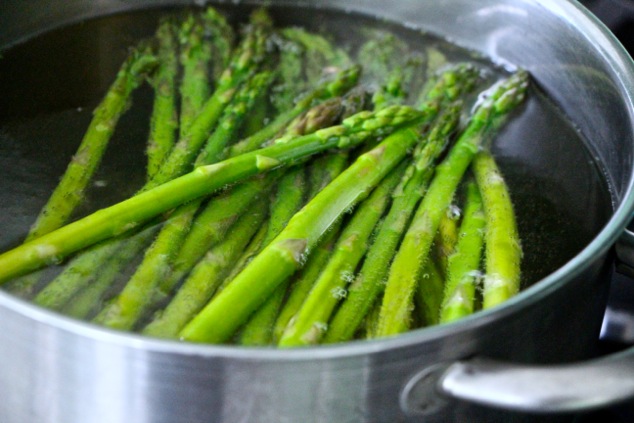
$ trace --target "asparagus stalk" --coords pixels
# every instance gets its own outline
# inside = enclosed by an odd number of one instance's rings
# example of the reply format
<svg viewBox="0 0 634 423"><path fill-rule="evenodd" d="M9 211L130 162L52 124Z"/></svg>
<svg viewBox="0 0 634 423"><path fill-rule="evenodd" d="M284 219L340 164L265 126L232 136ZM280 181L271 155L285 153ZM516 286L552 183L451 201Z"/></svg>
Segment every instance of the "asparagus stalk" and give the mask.
<svg viewBox="0 0 634 423"><path fill-rule="evenodd" d="M438 265L441 275L446 275L448 258L454 251L455 246L458 240L458 222L461 212L459 208L452 204L442 216L439 224L439 228L434 241L434 260Z"/></svg>
<svg viewBox="0 0 634 423"><path fill-rule="evenodd" d="M64 270L64 277L58 279L56 283L50 283L46 286L34 297L33 301L37 304L44 307L55 310L61 310L78 291L91 284L96 280L106 279L112 282L121 269L121 263L125 257L134 257L146 243L155 231L149 229L145 229L138 234L134 234L131 239L121 243L122 248L111 251L113 257L99 269L98 276L91 262L80 260L72 261ZM96 248L101 248L101 245L97 245Z"/></svg>
<svg viewBox="0 0 634 423"><path fill-rule="evenodd" d="M86 187L99 164L120 117L128 107L131 92L141 83L146 75L156 67L157 63L156 58L148 48L141 46L131 52L119 71L113 83L102 101L93 112L93 118L85 134L77 151L68 166L60 182L43 208L26 238L27 243L62 226L66 223L76 207L82 200Z"/></svg>
<svg viewBox="0 0 634 423"><path fill-rule="evenodd" d="M281 283L292 275L300 267L312 248L316 246L319 240L342 214L365 197L369 191L395 166L404 158L408 150L417 140L417 131L409 126L389 136L374 149L360 156L358 160L323 190L292 219L284 230L272 243L265 247L235 279L221 292L179 333L186 340L199 341L224 342L275 289ZM386 108L376 114L390 109Z"/></svg>
<svg viewBox="0 0 634 423"><path fill-rule="evenodd" d="M473 168L478 186L482 195L483 205L487 220L485 239L486 248L485 257L485 275L483 283L483 309L494 307L517 293L520 286L520 273L521 249L513 207L508 189L501 173L491 155L485 152L481 152L476 155L473 164Z"/></svg>
<svg viewBox="0 0 634 423"><path fill-rule="evenodd" d="M176 29L172 21L166 19L159 26L156 36L159 45L157 55L159 64L152 79L155 95L153 109L150 121L150 135L147 148L148 163L147 168L148 178L151 179L155 175L164 159L170 152L175 142L178 121L176 107L176 79L178 72Z"/></svg>
<svg viewBox="0 0 634 423"><path fill-rule="evenodd" d="M442 305L440 313L440 322L444 323L456 320L472 313L474 308L475 286L480 267L486 220L482 206L482 198L475 182L471 181L466 185L466 195L463 220L460 226L460 236L453 254L448 257L448 277L445 287Z"/></svg>
<svg viewBox="0 0 634 423"><path fill-rule="evenodd" d="M72 253L103 240L130 230L155 216L201 196L207 195L223 187L243 180L254 175L295 162L311 155L334 147L349 148L360 144L366 140L389 134L399 128L417 123L426 119L426 112L418 112L406 106L394 106L374 113L362 112L343 121L342 125L335 126L226 160L212 165L202 166L187 174L139 194L127 200L96 212L37 239L17 247L0 255L0 283L52 263L58 262Z"/></svg>
<svg viewBox="0 0 634 423"><path fill-rule="evenodd" d="M268 232L263 241L263 245L268 245L283 229L294 214L300 209L304 202L306 189L305 170L303 166L298 166L282 176L278 185L277 194L271 206L269 219ZM260 309L255 312L243 329L240 338L241 345L265 345L269 343L272 330L272 321L277 315L278 309L286 290L277 289L275 295L271 296Z"/></svg>
<svg viewBox="0 0 634 423"><path fill-rule="evenodd" d="M242 215L224 240L208 251L203 258L196 266L164 310L143 329L143 333L147 335L166 338L175 337L183 326L202 308L220 284L247 244L264 220L266 209L263 201L257 201L247 212Z"/></svg>
<svg viewBox="0 0 634 423"><path fill-rule="evenodd" d="M428 142L416 160L417 163L407 170L401 185L396 190L390 210L382 223L360 271L355 280L350 286L347 297L333 318L324 339L326 343L340 342L350 340L384 288L384 280L397 247L415 208L423 194L431 175L428 169L443 150L448 139L448 133L438 142ZM456 100L459 96L469 92L474 87L479 75L476 68L468 64L460 64L443 71L443 75L434 78L434 83L425 88L424 95L419 102L419 107L425 109L432 104L443 104Z"/></svg>
<svg viewBox="0 0 634 423"><path fill-rule="evenodd" d="M377 331L377 336L383 337L397 334L407 330L410 320L413 294L423 265L428 255L433 238L438 228L440 218L450 204L455 190L481 144L483 138L486 134L500 125L523 99L528 83L527 72L519 71L495 85L474 112L469 124L449 153L448 157L436 168L436 174L413 219L390 268L390 272L384 294Z"/></svg>
<svg viewBox="0 0 634 423"><path fill-rule="evenodd" d="M263 243L268 231L268 221L265 221L260 227L240 256L236 263L232 268L219 287L218 290L222 290L230 281L234 279L236 275L240 273L258 252L262 249L265 244Z"/></svg>
<svg viewBox="0 0 634 423"><path fill-rule="evenodd" d="M298 280L284 308L279 312L283 302L288 288L288 282L283 282L265 302L250 318L241 331L240 340L241 345L267 345L273 342L275 324L288 315L292 315L303 299L303 293L308 290L315 278L311 275L315 272L307 269ZM346 117L361 110L362 103L354 90L347 94L345 99L335 98L324 102L306 112L304 116L296 118L284 137L311 133L340 119L342 115ZM313 179L309 181L302 181L301 197L305 197L307 192L309 200L341 172L347 163L347 152L340 152L324 155L316 160L317 164L313 164L310 168ZM292 216L301 206L299 191L297 182L289 181L288 189L282 188L281 197L291 197L275 205L271 211L271 229L262 245L268 245L282 230ZM318 253L314 254L307 268L321 269L320 260L314 256L321 256L322 248L318 248ZM314 169L320 168L319 180L315 179ZM310 182L310 188L306 185Z"/></svg>
<svg viewBox="0 0 634 423"><path fill-rule="evenodd" d="M130 263L152 239L156 234L159 226L150 226L150 227L134 235L124 242L118 250L96 272L94 268L86 269L86 274L82 275L77 283L70 282L67 289L61 284L50 284L35 297L35 302L42 306L52 309L59 310L66 315L80 319L90 319L94 313L98 312L107 292L113 285L122 272L122 263ZM45 292L51 289L60 295L56 302L49 301L46 297L56 298L55 293L51 295Z"/></svg>
<svg viewBox="0 0 634 423"><path fill-rule="evenodd" d="M459 105L455 104L446 111L425 137L419 151L415 153L415 161L406 171L400 184L395 191L390 209L380 226L359 273L350 286L346 299L334 316L323 341L329 343L346 341L351 339L383 289L390 263L417 204L424 193L431 176L431 171L434 161L444 150L457 125L460 111Z"/></svg>
<svg viewBox="0 0 634 423"><path fill-rule="evenodd" d="M189 15L181 25L179 36L181 48L179 60L182 68L182 75L180 85L180 108L179 139L186 138L193 121L199 113L210 96L211 86L207 70L212 58L211 45L203 40L203 23L193 15Z"/></svg>
<svg viewBox="0 0 634 423"><path fill-rule="evenodd" d="M161 291L168 294L176 283L186 275L209 247L220 240L229 227L254 198L267 194L272 184L280 175L277 171L265 177L249 181L229 191L219 199L210 203L199 215L193 229L186 239L173 265L173 273L161 283ZM333 122L338 115L339 107L338 102L327 102L315 107L305 118L295 123L289 130L299 136L308 130L312 131L319 125L326 125Z"/></svg>
<svg viewBox="0 0 634 423"><path fill-rule="evenodd" d="M266 45L267 35L270 30L270 22L265 20L262 24L260 14L254 14L248 31L234 54L228 67L221 76L215 90L195 119L191 124L185 136L178 141L156 175L144 189L153 188L187 172L190 165L207 139L210 131L216 124L222 115L227 105L232 99L238 87L254 75L263 61L266 53Z"/></svg>
<svg viewBox="0 0 634 423"><path fill-rule="evenodd" d="M181 86L181 104L179 149L189 151L194 151L198 149L196 144L204 140L202 132L196 139L188 134L188 129L195 116L201 109L209 91L206 68L209 60L208 52L201 45L200 33L193 29L198 27L194 19L190 17L183 25L181 29L181 42L186 43L182 48L181 61L183 68L183 80ZM82 269L87 268L96 269L102 267L115 252L126 248L123 244L125 237L109 240L75 257L62 273L52 281L49 285L60 285L72 290L67 294L70 295L82 288L87 282L80 279L74 268ZM188 167L191 163L193 156L180 154L171 154L166 161L171 163L168 168L166 164L160 179L165 180L180 176L177 172ZM143 192L161 183L155 173L155 178L149 181L140 191ZM212 33L220 31L226 33L226 22L218 21L218 30L208 28ZM213 126L212 123L201 118L197 121L199 126ZM143 245L137 244L139 252ZM96 278L101 278L103 274L99 273ZM137 254L130 253L130 257ZM211 18L206 20L211 23Z"/></svg>
<svg viewBox="0 0 634 423"><path fill-rule="evenodd" d="M164 295L169 295L173 289L189 272L204 255L209 248L222 240L225 235L240 216L254 201L261 197L266 197L277 175L270 174L263 177L258 177L237 186L213 198L209 202L200 212L194 221L194 226L183 241L171 265L172 269L171 273L159 282L159 294ZM193 202L197 205L201 203Z"/></svg>
<svg viewBox="0 0 634 423"><path fill-rule="evenodd" d="M281 283L263 305L256 311L242 330L240 340L243 345L266 345L279 340L284 329L288 322L300 307L329 257L334 241L334 236L339 232L337 228L330 231L327 238L321 241L301 274L293 283L293 287L284 304L290 280ZM366 91L355 88L346 94L342 101L338 101L339 108L338 113L324 114L318 110L337 99L329 100L310 110L300 119L296 119L295 130L301 133L309 133L323 126L326 122L333 121L341 116L346 117L365 109L367 101ZM348 163L348 151L338 151L316 158L309 168L309 183L308 198L311 199L340 174Z"/></svg>
<svg viewBox="0 0 634 423"><path fill-rule="evenodd" d="M85 189L99 165L119 119L128 107L131 93L157 65L157 60L148 47L140 46L132 50L118 72L116 78L103 99L93 112L93 117L77 151L73 157L60 181L34 223L26 237L25 242L31 241L64 225L83 198ZM38 275L34 274L13 281L6 288L14 294L26 298L31 297L36 286L40 279Z"/></svg>
<svg viewBox="0 0 634 423"><path fill-rule="evenodd" d="M297 313L286 328L279 342L282 347L309 345L318 343L328 323L331 314L338 302L346 296L348 284L353 277L358 264L364 256L368 246L369 240L377 223L382 216L394 189L399 182L405 169L405 162L392 171L375 189L369 197L359 205L350 221L344 228L334 248L332 255Z"/></svg>
<svg viewBox="0 0 634 423"><path fill-rule="evenodd" d="M415 306L417 313L418 320L421 326L429 326L438 324L445 283L445 281L438 267L437 263L433 260L427 260L422 271L421 277L416 288L415 297ZM377 320L377 328L378 326L378 318Z"/></svg>
<svg viewBox="0 0 634 423"><path fill-rule="evenodd" d="M340 231L341 223L341 219L333 224L326 235L319 242L310 254L306 263L302 270L292 282L288 280L280 284L276 293L279 302L288 289L288 297L279 311L279 315L275 316L274 322L271 328L272 332L272 343L278 343L282 336L285 329L302 305L320 274L328 262Z"/></svg>
<svg viewBox="0 0 634 423"><path fill-rule="evenodd" d="M152 303L157 284L169 275L173 261L186 238L197 210L202 203L200 199L178 208L158 235L157 239L149 249L137 270L117 297L94 320L106 326L122 329L130 329ZM228 140L233 139L248 112L259 97L263 95L270 81L270 75L267 71L255 75L252 79L242 86L224 112L219 124L200 153L196 162L199 165L215 163L220 157ZM198 258L208 249L201 249ZM224 222L219 223L225 228Z"/></svg>

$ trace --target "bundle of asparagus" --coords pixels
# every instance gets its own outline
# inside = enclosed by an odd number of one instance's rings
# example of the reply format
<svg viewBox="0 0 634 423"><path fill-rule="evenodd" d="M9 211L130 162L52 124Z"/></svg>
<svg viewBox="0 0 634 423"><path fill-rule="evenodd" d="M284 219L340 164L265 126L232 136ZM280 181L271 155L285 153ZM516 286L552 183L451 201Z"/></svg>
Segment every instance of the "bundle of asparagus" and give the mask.
<svg viewBox="0 0 634 423"><path fill-rule="evenodd" d="M153 39L134 49L99 107L74 159L23 244L0 255L0 279L12 293L32 299L36 304L113 328L136 331L152 336L202 342L294 346L346 341L360 337L390 336L415 327L448 322L504 301L519 290L521 251L509 191L485 141L493 137L524 98L528 83L527 73L521 70L486 87L484 67L470 63L447 63L438 70L428 71L431 61L394 34L377 30L363 32L369 39L356 51L346 51L321 34L296 27L276 28L266 10L258 8L237 33L214 8L162 20ZM147 151L147 183L134 197L70 222L132 92L146 78L155 89ZM60 262L66 267L53 279L42 281L33 271ZM461 219L447 219L456 202L464 209ZM130 276L124 270L140 255Z"/></svg>

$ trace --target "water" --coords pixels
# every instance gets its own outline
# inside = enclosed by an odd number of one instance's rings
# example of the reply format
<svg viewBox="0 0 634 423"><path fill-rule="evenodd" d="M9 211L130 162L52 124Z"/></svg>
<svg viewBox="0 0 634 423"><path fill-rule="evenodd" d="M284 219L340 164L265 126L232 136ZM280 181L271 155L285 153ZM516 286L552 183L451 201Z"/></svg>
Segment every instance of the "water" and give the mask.
<svg viewBox="0 0 634 423"><path fill-rule="evenodd" d="M20 243L66 167L91 119L91 111L100 100L126 55L126 49L140 38L152 35L159 18L165 11L153 11L112 16L67 27L38 37L3 53L0 63L0 155L0 250L6 250ZM517 215L523 252L522 281L524 286L534 283L567 262L593 238L608 220L612 211L612 201L599 165L592 158L582 137L544 95L532 89L528 101L516 118L496 137L492 149L510 187ZM128 197L144 184L145 177L145 147L153 91L145 85L133 95L131 107L121 120L87 195L86 201L77 212L77 218ZM320 11L306 15L286 8L272 11L277 25L300 24L332 35L354 51L362 40L361 26L380 26L375 22L359 19L351 26L347 16ZM415 49L433 49L430 61L442 54L451 61L468 59L485 65L485 61L440 40L401 27L387 27L403 38ZM491 74L501 73L494 66L486 65ZM230 13L231 19L235 22L240 14Z"/></svg>

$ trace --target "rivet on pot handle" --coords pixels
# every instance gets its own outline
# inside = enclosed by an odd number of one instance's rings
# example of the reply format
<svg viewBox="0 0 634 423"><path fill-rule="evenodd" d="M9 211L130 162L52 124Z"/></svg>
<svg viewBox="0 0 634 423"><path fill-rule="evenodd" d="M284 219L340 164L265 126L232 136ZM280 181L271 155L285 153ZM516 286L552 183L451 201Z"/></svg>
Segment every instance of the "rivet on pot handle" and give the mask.
<svg viewBox="0 0 634 423"><path fill-rule="evenodd" d="M428 414L429 400L436 404L444 398L458 399L492 407L525 412L542 413L560 413L588 411L613 405L634 397L634 347L625 351L602 358L574 364L558 365L525 365L506 363L488 359L480 358L454 363L441 372L436 369L426 369L414 376L405 387L401 395L401 406L404 412ZM417 398L416 393L424 393L433 396L431 384L435 387L435 393L438 397L434 399Z"/></svg>

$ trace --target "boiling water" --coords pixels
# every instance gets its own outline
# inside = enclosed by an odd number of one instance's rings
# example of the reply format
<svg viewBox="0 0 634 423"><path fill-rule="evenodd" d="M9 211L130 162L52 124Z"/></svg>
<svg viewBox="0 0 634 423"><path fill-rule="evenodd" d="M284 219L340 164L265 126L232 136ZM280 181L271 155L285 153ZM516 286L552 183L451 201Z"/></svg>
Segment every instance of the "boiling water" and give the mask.
<svg viewBox="0 0 634 423"><path fill-rule="evenodd" d="M19 245L44 203L56 185L91 119L91 111L100 100L126 55L126 49L139 39L153 34L162 11L147 11L92 20L45 34L4 52L0 65L0 226L0 251ZM545 96L532 89L521 114L508 125L496 139L492 148L510 187L517 215L524 256L522 264L523 285L532 284L567 262L593 238L608 220L612 211L612 201L600 168L589 153L583 138ZM127 198L143 185L145 176L145 147L153 91L146 85L135 92L131 107L121 120L78 216ZM300 24L328 32L353 51L362 41L360 28L370 26L387 27L383 24L358 18L352 27L347 16L311 11L310 16L291 10L281 9L272 11L277 25ZM452 61L468 59L483 64L483 60L431 36L397 27L388 27L410 42L413 47L432 46L439 49ZM245 15L233 12L232 18ZM489 65L493 73L500 71Z"/></svg>

